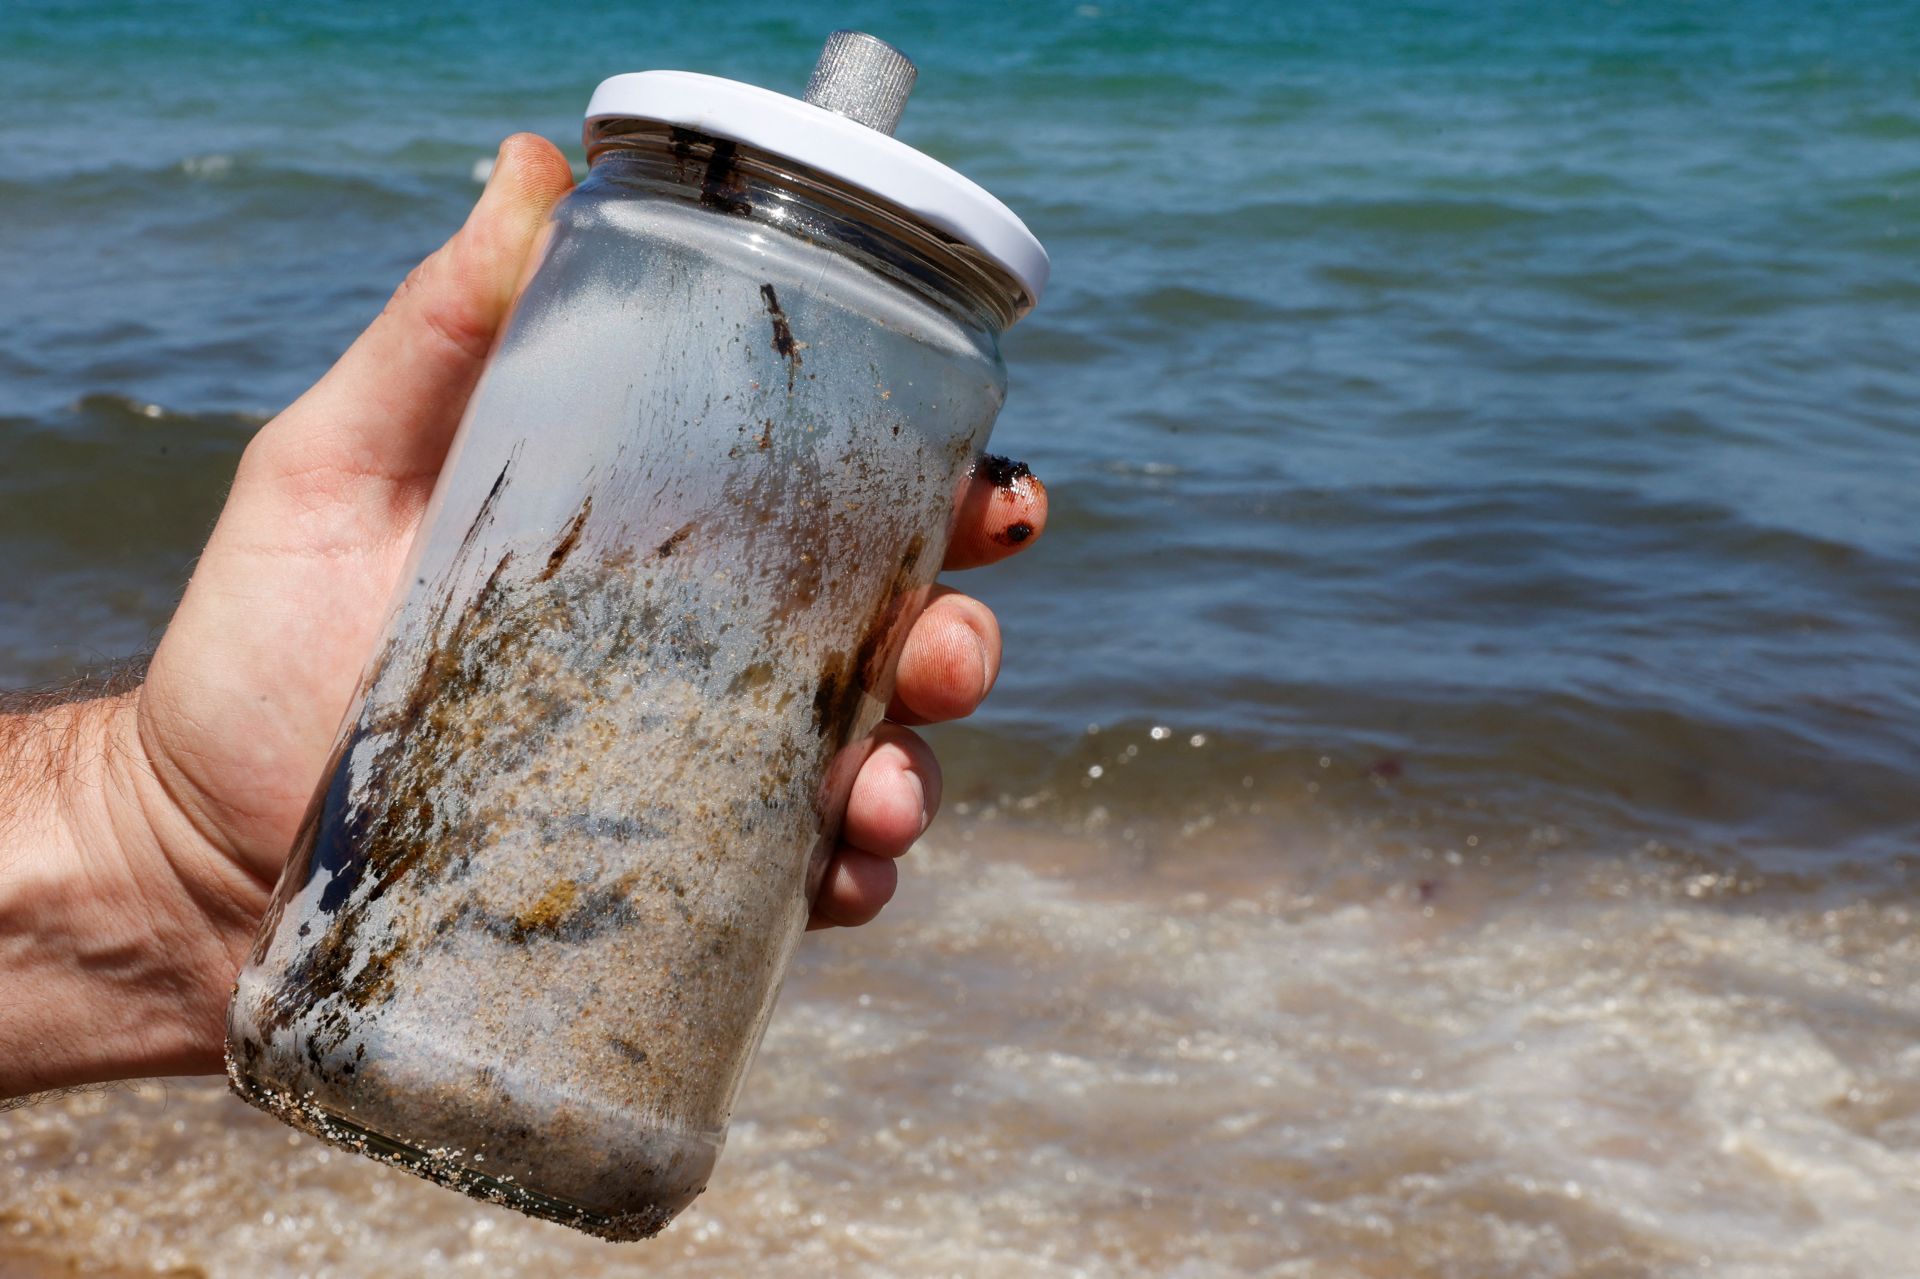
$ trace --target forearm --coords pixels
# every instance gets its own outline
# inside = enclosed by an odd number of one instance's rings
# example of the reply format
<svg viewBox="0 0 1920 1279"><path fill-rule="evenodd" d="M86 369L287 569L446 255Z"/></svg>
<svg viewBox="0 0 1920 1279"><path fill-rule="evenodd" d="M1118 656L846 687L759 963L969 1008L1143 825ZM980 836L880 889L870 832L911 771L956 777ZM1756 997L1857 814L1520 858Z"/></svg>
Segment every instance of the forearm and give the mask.
<svg viewBox="0 0 1920 1279"><path fill-rule="evenodd" d="M0 1098L110 1079L205 1069L204 1008L183 973L202 960L209 939L198 936L143 812L136 716L137 692L108 687L87 690L79 700L31 699L0 706Z"/></svg>

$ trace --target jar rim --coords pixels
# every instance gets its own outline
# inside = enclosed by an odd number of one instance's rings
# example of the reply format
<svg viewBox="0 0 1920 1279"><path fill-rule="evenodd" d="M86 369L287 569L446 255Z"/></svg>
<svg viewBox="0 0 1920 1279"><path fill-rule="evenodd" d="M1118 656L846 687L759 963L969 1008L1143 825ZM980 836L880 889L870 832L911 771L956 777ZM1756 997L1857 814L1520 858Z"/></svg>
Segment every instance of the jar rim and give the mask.
<svg viewBox="0 0 1920 1279"><path fill-rule="evenodd" d="M957 171L898 139L813 104L753 85L714 76L678 71L647 71L610 77L597 88L587 108L584 135L590 147L599 126L612 119L650 120L753 147L855 187L968 244L1016 279L1036 304L1045 288L1051 267L1045 249L1020 218L992 194Z"/></svg>
<svg viewBox="0 0 1920 1279"><path fill-rule="evenodd" d="M591 167L617 155L656 166L651 177L678 187L687 196L727 214L763 218L784 231L835 244L886 275L972 313L996 331L1004 331L1033 308L1034 298L1021 281L983 251L865 190L777 155L691 130L642 119L610 117L590 128L587 149Z"/></svg>

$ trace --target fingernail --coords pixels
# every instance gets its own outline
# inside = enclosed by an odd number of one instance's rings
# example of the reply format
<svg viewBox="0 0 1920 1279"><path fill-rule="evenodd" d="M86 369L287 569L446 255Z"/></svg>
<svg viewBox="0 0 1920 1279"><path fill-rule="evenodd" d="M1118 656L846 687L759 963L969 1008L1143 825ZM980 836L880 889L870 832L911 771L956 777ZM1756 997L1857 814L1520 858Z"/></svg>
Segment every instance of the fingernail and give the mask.
<svg viewBox="0 0 1920 1279"><path fill-rule="evenodd" d="M484 190L490 190L498 183L505 167L506 153L506 144L504 140L498 148L488 170L487 179L484 185Z"/></svg>
<svg viewBox="0 0 1920 1279"><path fill-rule="evenodd" d="M480 199L484 200L490 194L503 185L503 175L508 166L507 159L508 146L512 139L508 138L500 143L492 160L480 162L487 166L486 175Z"/></svg>
<svg viewBox="0 0 1920 1279"><path fill-rule="evenodd" d="M924 834L930 825L931 817L928 808L924 783L918 773L908 770L906 774L912 785L919 810L919 823L918 834Z"/></svg>
<svg viewBox="0 0 1920 1279"><path fill-rule="evenodd" d="M993 679L993 672L991 664L991 657L984 639L977 634L973 635L980 664L980 699L984 699L991 690Z"/></svg>

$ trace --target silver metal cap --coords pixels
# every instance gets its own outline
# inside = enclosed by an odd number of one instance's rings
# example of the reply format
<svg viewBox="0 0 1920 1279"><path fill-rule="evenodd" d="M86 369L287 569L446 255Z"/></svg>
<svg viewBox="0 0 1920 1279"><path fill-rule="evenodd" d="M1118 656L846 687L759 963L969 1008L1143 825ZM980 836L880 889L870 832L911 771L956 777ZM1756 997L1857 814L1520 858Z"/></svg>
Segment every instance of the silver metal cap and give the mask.
<svg viewBox="0 0 1920 1279"><path fill-rule="evenodd" d="M834 31L828 38L803 95L808 103L840 114L889 136L898 124L917 75L915 66L901 51L871 35L851 30Z"/></svg>

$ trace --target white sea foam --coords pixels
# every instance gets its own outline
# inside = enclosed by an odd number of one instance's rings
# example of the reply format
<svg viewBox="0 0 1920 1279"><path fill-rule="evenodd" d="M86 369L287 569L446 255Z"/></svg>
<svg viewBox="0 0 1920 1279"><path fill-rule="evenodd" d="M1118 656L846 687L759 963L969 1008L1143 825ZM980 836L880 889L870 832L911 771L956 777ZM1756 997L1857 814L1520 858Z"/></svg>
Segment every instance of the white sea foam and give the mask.
<svg viewBox="0 0 1920 1279"><path fill-rule="evenodd" d="M1554 854L1531 877L1466 864L1427 881L1387 857L1369 872L1352 849L1297 848L1244 828L1138 860L1089 841L1043 838L986 817L917 854L900 903L874 928L813 937L791 982L710 1192L658 1242L619 1249L480 1205L321 1148L199 1084L69 1099L6 1116L0 1169L15 1245L84 1265L197 1265L211 1275L276 1275L330 1268L361 1274L598 1274L669 1259L680 1274L1021 1275L1732 1275L1749 1279L1903 1273L1920 1202L1920 952L1899 903L1769 900L1730 884L1703 899L1687 895L1691 871L1649 860Z"/></svg>
<svg viewBox="0 0 1920 1279"><path fill-rule="evenodd" d="M180 166L181 170L190 176L209 179L225 176L234 168L234 162L231 156L223 154L210 154L199 156L189 157L181 161Z"/></svg>

